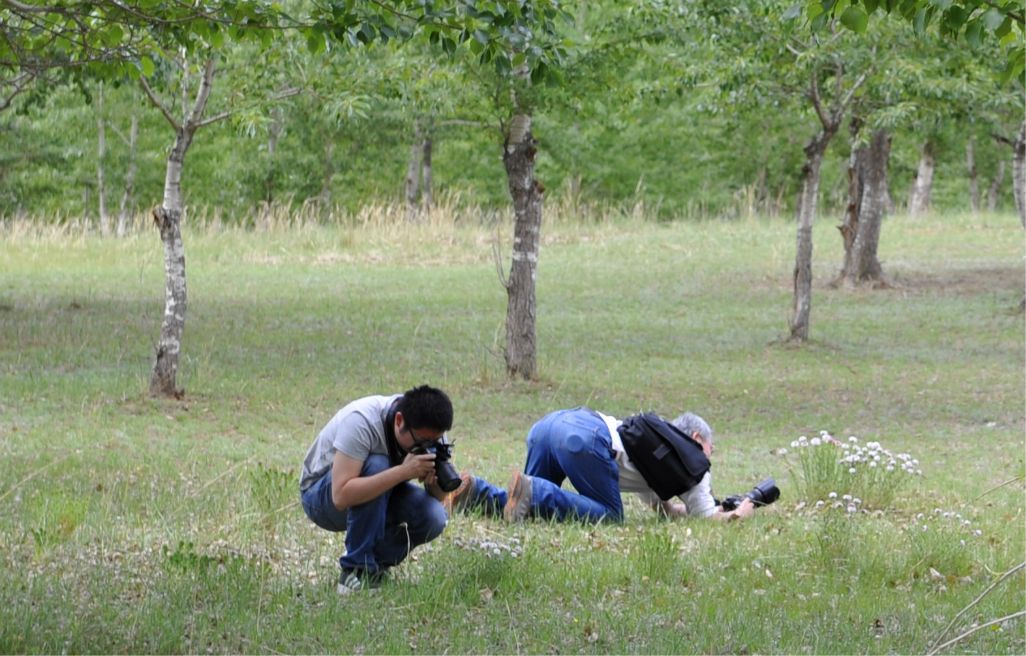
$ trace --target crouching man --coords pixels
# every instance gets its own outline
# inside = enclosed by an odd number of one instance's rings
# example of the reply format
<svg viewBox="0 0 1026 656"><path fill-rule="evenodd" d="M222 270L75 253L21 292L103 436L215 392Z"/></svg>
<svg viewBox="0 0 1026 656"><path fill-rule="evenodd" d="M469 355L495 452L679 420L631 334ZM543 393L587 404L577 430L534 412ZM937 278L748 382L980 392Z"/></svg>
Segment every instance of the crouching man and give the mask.
<svg viewBox="0 0 1026 656"><path fill-rule="evenodd" d="M446 502L451 511L479 510L487 515L502 515L506 521L517 522L530 518L583 522L624 521L623 492L637 493L654 509L674 518L690 516L726 520L744 519L753 516L755 507L751 498L744 498L735 508L724 509L712 495L709 457L713 454L713 432L704 419L690 412L673 419L672 426L680 434L671 442L683 451L688 467L681 469L666 468L671 450L662 440L646 445L627 439L634 432L626 426L640 426L639 415L620 420L584 407L551 412L533 425L527 437L527 458L524 472L515 471L507 488L503 489L482 478L463 473L461 485ZM576 492L561 486L568 478ZM655 421L664 424L664 420L653 416Z"/></svg>
<svg viewBox="0 0 1026 656"><path fill-rule="evenodd" d="M444 433L452 427L453 406L444 391L425 385L411 389L400 395L363 397L346 405L323 428L306 455L300 482L301 501L306 514L317 526L333 532L345 531L345 552L340 558L339 594L347 594L365 588L378 587L387 577L388 569L403 561L413 548L437 538L447 525L447 515L441 502L445 495L436 482L433 453L421 453L422 448L444 441ZM423 482L423 487L414 485L413 481Z"/></svg>

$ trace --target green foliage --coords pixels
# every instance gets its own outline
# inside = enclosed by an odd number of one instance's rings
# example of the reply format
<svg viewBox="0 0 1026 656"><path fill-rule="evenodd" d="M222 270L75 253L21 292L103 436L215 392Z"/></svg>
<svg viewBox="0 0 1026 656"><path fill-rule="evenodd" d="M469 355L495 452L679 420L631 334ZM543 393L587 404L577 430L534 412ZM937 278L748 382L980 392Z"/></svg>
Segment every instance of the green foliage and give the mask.
<svg viewBox="0 0 1026 656"><path fill-rule="evenodd" d="M836 16L846 28L861 34L866 32L870 15L877 11L899 17L912 25L917 35L924 36L930 26L935 26L938 34L945 39L955 40L964 39L971 47L980 47L986 39L999 42L1003 49L1004 66L1000 78L1005 83L1014 80L1020 83L1024 69L1024 31L1026 27L1026 12L1018 0L876 0L806 0L806 14L814 30L823 29L829 18Z"/></svg>

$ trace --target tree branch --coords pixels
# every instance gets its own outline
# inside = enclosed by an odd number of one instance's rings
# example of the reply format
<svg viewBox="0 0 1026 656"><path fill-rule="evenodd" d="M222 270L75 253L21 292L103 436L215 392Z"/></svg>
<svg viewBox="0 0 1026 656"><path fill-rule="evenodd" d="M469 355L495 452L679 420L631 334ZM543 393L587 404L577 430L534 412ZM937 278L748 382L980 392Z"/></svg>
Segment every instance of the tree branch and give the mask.
<svg viewBox="0 0 1026 656"><path fill-rule="evenodd" d="M998 585L1016 572L1026 567L1026 560L1008 570L979 595L976 599L958 613L950 622L934 641L934 645L928 653L928 656L935 654L941 649L956 642L962 638L979 629L995 622L988 623L941 645L936 645L948 632L958 619L977 604ZM1025 610L1018 614L1026 614ZM1007 617L996 621L1003 621Z"/></svg>
<svg viewBox="0 0 1026 656"><path fill-rule="evenodd" d="M146 81L145 75L139 77L140 84L151 103L160 110L166 119L177 132L182 127L169 110L156 96Z"/></svg>
<svg viewBox="0 0 1026 656"><path fill-rule="evenodd" d="M987 627L995 625L1016 618L1026 616L1026 610L1022 610L1002 617L972 628L949 641L942 644L928 652L926 656L932 656L936 654L942 649L954 644L971 635Z"/></svg>
<svg viewBox="0 0 1026 656"><path fill-rule="evenodd" d="M823 109L818 86L818 68L814 68L810 76L810 99L813 104L814 108L821 123L824 127L829 127L830 122Z"/></svg>

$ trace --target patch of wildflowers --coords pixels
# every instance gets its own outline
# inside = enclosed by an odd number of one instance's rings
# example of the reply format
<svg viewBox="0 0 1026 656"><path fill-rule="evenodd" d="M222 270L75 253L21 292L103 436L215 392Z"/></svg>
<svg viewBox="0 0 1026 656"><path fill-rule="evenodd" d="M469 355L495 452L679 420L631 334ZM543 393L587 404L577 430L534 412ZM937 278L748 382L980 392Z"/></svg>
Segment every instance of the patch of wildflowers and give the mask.
<svg viewBox="0 0 1026 656"><path fill-rule="evenodd" d="M846 441L838 440L827 431L820 431L819 436L810 439L804 435L791 442L791 448L797 458L797 468L792 466L792 473L800 496L806 504L818 499L831 498L827 493L833 489L847 489L864 501L865 506L877 509L886 509L899 490L913 477L922 475L918 460L907 453L895 453L888 450L878 441L869 441L862 445L856 436L849 436ZM777 453L787 455L787 449L780 449Z"/></svg>

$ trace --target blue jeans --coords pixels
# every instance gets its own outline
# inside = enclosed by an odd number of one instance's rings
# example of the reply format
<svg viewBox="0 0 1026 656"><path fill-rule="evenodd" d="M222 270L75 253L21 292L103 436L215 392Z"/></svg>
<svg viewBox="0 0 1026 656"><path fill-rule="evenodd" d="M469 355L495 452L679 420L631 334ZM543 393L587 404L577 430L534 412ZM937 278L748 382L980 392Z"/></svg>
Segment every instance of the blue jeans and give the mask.
<svg viewBox="0 0 1026 656"><path fill-rule="evenodd" d="M343 569L362 569L372 573L397 565L409 555L413 548L431 541L442 533L447 523L447 515L441 503L421 487L410 482L403 482L370 501L341 511L336 508L331 498L331 469L327 473L301 494L302 505L308 517L318 526L333 532L345 531L346 553L338 559ZM370 476L386 470L391 466L387 457L382 455L370 455L364 463L360 476Z"/></svg>
<svg viewBox="0 0 1026 656"><path fill-rule="evenodd" d="M534 424L527 436L527 458L525 473L532 477L531 516L561 520L575 519L590 522L623 520L623 508L619 486L619 474L607 425L603 420L588 409L578 408L550 413ZM468 506L482 508L487 515L501 510L508 498L509 492L477 477L474 497ZM562 483L568 478L578 493L561 488Z"/></svg>

